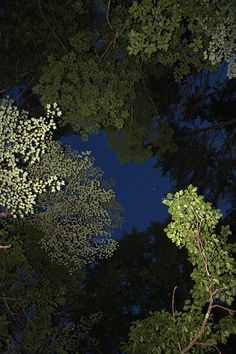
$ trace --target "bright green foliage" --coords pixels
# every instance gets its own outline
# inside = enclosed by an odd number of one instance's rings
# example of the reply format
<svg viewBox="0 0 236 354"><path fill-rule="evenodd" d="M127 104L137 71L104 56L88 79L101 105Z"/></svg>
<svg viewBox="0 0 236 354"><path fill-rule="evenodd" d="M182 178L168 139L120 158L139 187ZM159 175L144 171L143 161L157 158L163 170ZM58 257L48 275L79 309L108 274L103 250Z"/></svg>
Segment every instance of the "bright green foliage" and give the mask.
<svg viewBox="0 0 236 354"><path fill-rule="evenodd" d="M86 32L76 36L76 41L73 41L73 51L61 58L49 57L48 63L44 67L38 84L34 88L34 92L40 94L42 103L49 102L49 100L56 100L65 113L63 115L62 125L68 125L81 134L85 139L91 134L96 134L101 128L105 129L109 139L110 146L115 149L122 164L131 160L141 163L152 155L151 143L156 145L160 154L174 151L177 147L172 143L173 129L163 122L158 122L158 126L153 127L153 115L156 108L150 102L147 92L143 92L141 67L134 59L127 56L118 61L114 58L122 48L117 48L115 52L109 55L99 64L97 56L93 54L94 37ZM148 110L148 114L143 114L144 110Z"/></svg>
<svg viewBox="0 0 236 354"><path fill-rule="evenodd" d="M145 71L138 59L128 55L127 50L128 41L127 34L131 24L127 6L111 6L112 16L112 22L115 32L108 31L106 21L93 17L89 11L84 13L83 17L87 19L86 25L78 30L70 39L70 47L68 53L63 56L52 55L48 56L48 62L43 68L38 84L33 88L34 92L40 95L42 104L52 99L57 102L64 112L62 124L70 127L81 134L83 138L87 138L89 134L96 134L102 127L108 134L110 145L116 149L119 159L122 163L132 160L142 163L152 155L151 143L155 143L161 154L173 150L172 141L173 130L159 121L157 126L153 127L153 113L157 114L155 105L151 102L150 93L145 86ZM96 23L96 31L91 31L91 21ZM97 40L102 44L96 47ZM107 3L101 7L106 9Z"/></svg>
<svg viewBox="0 0 236 354"><path fill-rule="evenodd" d="M10 100L2 100L2 120L0 141L1 145L1 163L2 169L0 176L2 183L0 191L1 205L12 213L14 217L32 214L36 211L35 205L47 208L45 212L38 213L31 218L41 227L45 234L40 242L51 258L61 264L67 265L71 271L95 260L96 257L103 258L111 256L116 248L117 244L111 237L111 232L116 225L120 216L120 208L115 199L114 192L102 182L102 172L94 166L94 159L87 153L77 154L68 147L64 149L60 144L51 140L51 128L57 128L52 118L56 115L60 117L61 113L55 103L51 106L47 104L47 118L29 118L28 113L24 111L20 113ZM62 185L66 185L63 190Z"/></svg>
<svg viewBox="0 0 236 354"><path fill-rule="evenodd" d="M133 55L141 55L147 61L173 66L175 73L175 78L179 81L187 75L194 69L200 72L204 67L218 64L223 59L228 60L229 56L235 49L235 10L231 1L218 1L213 3L209 1L204 1L186 0L179 2L172 0L162 0L160 1L144 0L139 2L135 0L129 10L133 24L129 34L129 39L130 43L128 47L129 53ZM219 26L228 27L226 31L230 33L230 39L226 39L224 34L220 34L220 38L224 38L228 42L234 43L233 47L227 44L222 41L218 42L218 35L215 33ZM217 60L212 60L213 54L219 47L221 51L227 51L228 54L217 58ZM211 55L208 63L205 62L203 54L209 43ZM229 24L227 19L230 13L232 20Z"/></svg>
<svg viewBox="0 0 236 354"><path fill-rule="evenodd" d="M49 187L55 190L59 190L64 182L52 171L51 175L33 178L29 173L29 167L39 162L46 151L48 143L52 135L51 130L56 128L55 117L62 115L55 102L53 106L47 105L47 116L38 118L30 117L27 111L20 111L14 106L13 101L3 98L0 102L0 178L1 182L0 191L0 206L9 211L14 217L27 215L34 212L34 207L38 196Z"/></svg>
<svg viewBox="0 0 236 354"><path fill-rule="evenodd" d="M225 343L230 334L236 334L236 321L228 306L232 304L233 299L236 294L236 269L233 254L235 250L235 245L227 243L227 239L231 232L228 226L222 226L217 233L216 227L221 217L220 211L212 208L211 204L204 201L204 196L197 196L197 189L191 185L185 190L173 194L168 194L164 204L169 205L169 211L172 216L172 221L165 230L169 238L180 248L185 247L188 252L188 259L195 266L191 276L195 283L191 292L191 300L187 300L181 311L175 311L174 296L173 293L172 314L165 311L160 313L156 312L149 318L133 325L129 337L129 342L125 347L126 353L183 353L187 352L196 353L212 352L217 343ZM215 324L213 314L214 310L218 305L222 306L225 316ZM207 310L202 309L207 305Z"/></svg>
<svg viewBox="0 0 236 354"><path fill-rule="evenodd" d="M52 173L62 176L65 181L65 187L60 191L51 195L46 194L39 198L38 205L45 208L44 212L38 213L32 216L32 220L42 229L45 235L41 241L42 246L50 256L52 260L56 260L60 264L64 264L72 271L88 263L92 262L97 258L106 258L112 255L117 246L117 242L111 239L111 232L120 216L120 208L118 204L115 200L114 192L102 182L102 171L94 166L94 159L90 156L89 152L80 154L72 151L69 147L63 148L58 142L51 142L48 149L43 158L39 163L32 166L30 173L34 176L38 176L39 179Z"/></svg>
<svg viewBox="0 0 236 354"><path fill-rule="evenodd" d="M204 196L198 196L196 192L196 188L189 186L187 190L178 192L172 197L172 195L167 195L168 199L163 202L169 206L169 212L172 216L172 221L168 226L166 230L167 236L180 248L185 247L188 251L189 259L195 268L192 274L192 277L196 284L191 293L195 301L199 306L203 306L208 299L209 295L209 290L218 288L222 290L216 293L216 297L229 305L232 303L233 297L236 293L236 285L235 278L236 272L234 260L232 254L233 246L227 244L228 237L231 233L229 226L222 226L218 234L216 231L216 227L222 215L220 211L212 208L211 203L204 202Z"/></svg>

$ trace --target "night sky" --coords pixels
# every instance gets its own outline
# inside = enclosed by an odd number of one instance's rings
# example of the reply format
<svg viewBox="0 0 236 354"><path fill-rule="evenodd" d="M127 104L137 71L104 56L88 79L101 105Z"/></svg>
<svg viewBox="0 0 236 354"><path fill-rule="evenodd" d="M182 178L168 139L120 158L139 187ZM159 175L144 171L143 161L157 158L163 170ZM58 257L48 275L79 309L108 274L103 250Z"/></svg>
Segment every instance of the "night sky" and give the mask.
<svg viewBox="0 0 236 354"><path fill-rule="evenodd" d="M150 222L155 220L162 221L168 216L167 207L162 204L162 200L170 190L171 184L168 178L163 176L160 170L154 167L156 158L152 158L140 165L135 162L132 162L122 165L119 162L114 151L108 145L105 135L102 131L96 136L91 136L88 142L83 142L78 134L71 134L64 137L60 140L64 144L69 145L75 150L80 151L91 151L92 155L95 159L95 165L101 168L104 172L104 180L114 179L116 183L114 189L118 200L125 210L125 221L120 229L115 232L115 238L120 237L125 232L129 232L134 228L143 231L149 226Z"/></svg>
<svg viewBox="0 0 236 354"><path fill-rule="evenodd" d="M118 160L115 151L108 146L106 137L101 129L100 134L91 136L87 142L83 141L79 135L75 133L68 134L60 139L63 144L70 145L71 148L79 152L86 151L91 151L92 155L95 159L95 165L103 170L105 180L114 179L116 183L114 189L116 195L116 199L120 202L124 209L125 220L120 229L114 231L114 238L120 238L124 232L129 232L134 228L143 231L148 227L151 221L164 221L168 214L166 206L162 204L162 200L171 189L171 182L167 177L163 176L160 170L154 167L156 161L156 157L151 158L139 165L135 162L131 162L121 165ZM16 84L8 93L11 98L19 105L19 98L22 86Z"/></svg>

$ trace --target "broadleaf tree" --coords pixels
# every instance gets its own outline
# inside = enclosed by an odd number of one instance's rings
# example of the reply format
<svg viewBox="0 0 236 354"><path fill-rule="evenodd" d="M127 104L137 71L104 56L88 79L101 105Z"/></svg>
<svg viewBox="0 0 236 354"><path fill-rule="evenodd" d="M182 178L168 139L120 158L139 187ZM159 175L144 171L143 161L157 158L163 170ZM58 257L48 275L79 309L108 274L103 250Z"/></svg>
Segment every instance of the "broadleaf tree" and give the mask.
<svg viewBox="0 0 236 354"><path fill-rule="evenodd" d="M62 115L59 109L55 103L52 110L50 105L47 106L47 117L34 118L29 116L28 112L24 111L19 112L12 100L6 99L2 99L0 103L0 163L1 167L0 176L1 181L0 194L0 205L4 210L4 212L9 212L14 217L27 215L34 212L34 208L37 196L44 192L48 186L54 189L60 189L64 182L59 177L54 174L40 179L36 176L33 180L28 172L28 167L39 161L45 153L48 142L52 136L52 130L57 128L53 117Z"/></svg>
<svg viewBox="0 0 236 354"><path fill-rule="evenodd" d="M51 128L55 129L56 125L53 120L53 116L62 116L56 103L47 105L47 117L29 118L29 114L25 111L19 111L9 99L3 99L1 107L1 169L0 205L3 210L0 216L26 217L41 227L44 233L41 243L52 259L67 266L72 270L93 261L97 258L109 257L116 248L117 242L111 238L111 232L117 225L121 209L109 184L102 181L102 171L94 166L94 159L90 157L88 152L77 153L72 151L69 147L63 149L60 143L52 140Z"/></svg>
<svg viewBox="0 0 236 354"><path fill-rule="evenodd" d="M42 232L38 229L33 227L25 218L21 223L15 224L14 229L8 231L0 229L1 238L15 245L7 252L2 252L0 260L0 277L1 281L0 292L0 322L1 330L0 349L1 353L58 353L63 354L72 347L76 348L97 346L97 341L91 335L91 329L101 317L99 313L91 313L86 317L81 315L75 325L72 321L72 313L71 308L78 304L78 298L83 298L84 289L78 287L78 283L85 275L84 269L76 272L72 275L68 275L68 269L52 262L39 244Z"/></svg>
<svg viewBox="0 0 236 354"><path fill-rule="evenodd" d="M122 220L122 208L116 200L115 195L109 184L105 183L102 179L103 174L101 170L94 166L94 158L90 156L90 152L79 153L72 151L69 146L63 147L58 142L52 141L50 146L42 161L31 168L31 173L35 176L41 177L48 174L54 173L62 175L65 181L65 187L60 191L48 197L47 193L39 198L39 204L45 211L32 215L31 222L41 229L45 235L40 242L50 256L52 260L56 260L58 263L66 265L71 271L93 262L97 258L106 258L112 255L117 247L117 242L112 237L112 231Z"/></svg>
<svg viewBox="0 0 236 354"><path fill-rule="evenodd" d="M212 1L192 1L183 0L177 4L175 0L111 1L102 0L98 1L71 0L65 3L57 0L37 1L36 7L30 3L23 4L10 0L2 2L2 14L4 21L1 29L2 41L1 59L4 63L6 82L1 89L7 90L10 81L27 87L29 93L32 86L34 91L40 98L42 104L56 101L65 113L61 121L64 126L71 128L85 137L104 129L109 137L110 144L117 152L120 161L125 162L132 160L143 162L157 151L160 156L177 149L173 142L174 128L170 119L167 125L165 114L161 109L163 98L170 106L184 81L201 72L205 74L218 69L220 64L225 61L228 65L228 78L235 78L235 2L226 0ZM168 91L168 95L164 94L163 84ZM24 88L24 97L28 91ZM180 83L178 87L176 80Z"/></svg>
<svg viewBox="0 0 236 354"><path fill-rule="evenodd" d="M163 0L159 1L146 0L129 2L111 2L109 7L107 1L92 2L83 14L84 21L70 38L69 51L62 56L50 52L47 58L47 62L42 68L40 78L32 90L41 96L41 103L56 101L66 113L63 120L63 125L69 124L73 129L85 137L98 132L101 127L109 136L110 145L117 151L120 162L132 160L143 162L153 154L153 144L160 155L177 150L173 140L174 131L160 108L161 87L160 78L164 77L172 80L171 86L175 85L174 80L180 82L204 70L210 72L218 69L220 64L225 60L228 64L228 78L235 78L235 9L231 1L185 1ZM224 30L219 41L214 36L221 30L221 26Z"/></svg>
<svg viewBox="0 0 236 354"><path fill-rule="evenodd" d="M190 292L191 298L185 301L183 309L175 309L175 292L179 290L174 287L172 299L172 313L167 311L155 312L148 318L142 321L137 321L131 328L128 342L124 347L125 353L179 353L183 354L191 351L191 353L220 352L218 345L226 343L229 336L236 333L236 320L234 316L235 311L230 307L236 294L236 271L234 254L236 250L235 244L229 243L228 237L231 233L229 226L221 226L218 231L217 226L222 215L220 211L212 208L211 204L204 201L204 197L197 194L197 189L191 185L185 190L181 190L173 195L169 193L164 201L169 208L172 220L165 230L168 237L180 248L186 247L188 254L188 258L194 267L191 277L195 284ZM214 313L216 309L222 310L224 314L218 321L214 321Z"/></svg>

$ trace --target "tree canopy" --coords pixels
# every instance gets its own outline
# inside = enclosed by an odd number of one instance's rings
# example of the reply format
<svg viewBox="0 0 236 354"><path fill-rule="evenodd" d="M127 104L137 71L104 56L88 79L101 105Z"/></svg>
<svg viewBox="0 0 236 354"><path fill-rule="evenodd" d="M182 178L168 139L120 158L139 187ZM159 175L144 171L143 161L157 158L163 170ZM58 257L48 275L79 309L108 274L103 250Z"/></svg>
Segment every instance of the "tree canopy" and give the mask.
<svg viewBox="0 0 236 354"><path fill-rule="evenodd" d="M236 99L236 8L233 0L67 0L43 0L27 1L1 0L0 5L1 76L0 87L0 305L0 353L100 354L105 353L234 353L236 328L235 315L235 287L236 133L235 117ZM117 199L113 182L104 180L103 174L89 151L74 151L58 141L63 135L75 132L85 141L102 130L122 165L133 161L141 164L152 157L156 158L156 165L172 182L172 188L163 203L169 207L169 217L162 223L156 220L144 232L134 229L117 240L112 235L123 219L123 210ZM130 180L123 183L136 183Z"/></svg>

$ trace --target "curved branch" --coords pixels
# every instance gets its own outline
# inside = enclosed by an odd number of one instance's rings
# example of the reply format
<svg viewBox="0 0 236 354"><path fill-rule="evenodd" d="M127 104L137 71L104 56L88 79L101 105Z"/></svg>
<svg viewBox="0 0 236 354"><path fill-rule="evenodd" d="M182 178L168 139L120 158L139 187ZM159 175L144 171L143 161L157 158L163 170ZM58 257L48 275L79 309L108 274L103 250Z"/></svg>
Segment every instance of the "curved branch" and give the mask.
<svg viewBox="0 0 236 354"><path fill-rule="evenodd" d="M0 245L0 249L8 249L12 247L12 245L10 244L6 244L8 245Z"/></svg>
<svg viewBox="0 0 236 354"><path fill-rule="evenodd" d="M203 346L211 347L215 348L218 354L221 354L221 352L217 346L213 344L200 342L197 342L196 345Z"/></svg>
<svg viewBox="0 0 236 354"><path fill-rule="evenodd" d="M175 319L175 294L176 290L178 287L179 286L175 286L173 290L172 297L172 314Z"/></svg>
<svg viewBox="0 0 236 354"><path fill-rule="evenodd" d="M67 49L60 38L52 27L51 25L46 18L43 12L41 2L40 0L36 0L38 1L38 4L41 16L46 25L49 27L54 36L60 44L66 53L68 54L68 50Z"/></svg>
<svg viewBox="0 0 236 354"><path fill-rule="evenodd" d="M107 11L106 16L107 22L111 30L113 31L113 28L109 19L109 14L110 8L111 0L109 0L108 3L107 7Z"/></svg>
<svg viewBox="0 0 236 354"><path fill-rule="evenodd" d="M236 310L231 309L217 304L215 304L211 307L214 308L216 308L217 307L227 311L231 314L234 313L236 313Z"/></svg>
<svg viewBox="0 0 236 354"><path fill-rule="evenodd" d="M189 343L185 348L181 350L181 354L187 353L193 346L197 344L199 338L201 338L204 333L207 322L212 310L213 304L213 296L211 292L210 293L209 305L206 313L202 324L200 329L198 333Z"/></svg>

